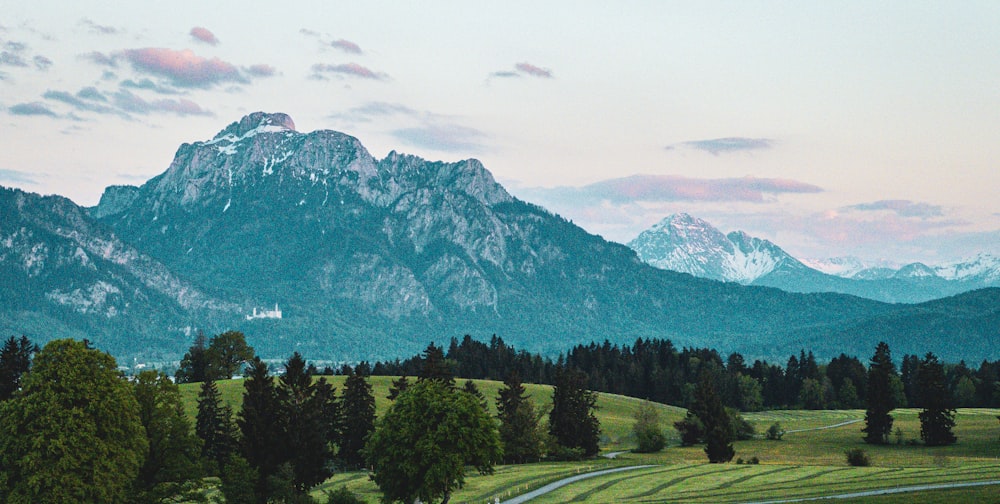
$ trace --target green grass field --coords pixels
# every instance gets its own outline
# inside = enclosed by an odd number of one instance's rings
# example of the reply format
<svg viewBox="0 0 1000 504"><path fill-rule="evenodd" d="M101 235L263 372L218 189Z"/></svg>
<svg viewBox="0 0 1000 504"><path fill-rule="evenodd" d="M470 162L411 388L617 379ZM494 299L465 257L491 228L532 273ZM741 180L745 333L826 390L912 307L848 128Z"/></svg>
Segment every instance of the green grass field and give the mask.
<svg viewBox="0 0 1000 504"><path fill-rule="evenodd" d="M616 466L652 464L658 467L616 473L575 483L532 501L539 503L574 502L749 502L821 496L903 486L1000 479L1000 426L996 418L1000 409L959 409L955 431L960 442L947 447L927 447L906 441L919 438L918 409L894 410L895 426L903 430L902 444L872 447L861 442L862 421L830 429L786 433L782 441L750 440L735 443L737 458L759 457L760 465L708 464L701 447L680 447L672 423L685 415L682 408L657 405L671 446L658 454L623 454L614 460L601 459L575 463L546 463L498 467L491 476L468 475L466 486L452 497L452 502L491 502L498 496L501 500L530 491L567 476ZM631 434L633 415L641 400L600 393L597 413L602 425L602 448L604 452L627 450L633 446ZM864 418L863 410L829 411L795 411L750 412L744 415L761 433L776 420L787 430L812 429ZM997 502L1000 486L947 490L934 490L839 501L914 504L944 502ZM378 502L379 492L364 472L337 474L313 491L314 495L345 485L368 502ZM243 388L241 379L218 382L222 397L238 409ZM867 451L872 460L872 467L856 468L846 465L844 451L857 446ZM378 413L388 406L387 394L391 378L371 377ZM550 386L525 385L538 407L551 402ZM188 413L193 417L196 411L197 384L180 386ZM475 381L487 398L495 398L501 382ZM337 388L342 387L344 377L328 377Z"/></svg>

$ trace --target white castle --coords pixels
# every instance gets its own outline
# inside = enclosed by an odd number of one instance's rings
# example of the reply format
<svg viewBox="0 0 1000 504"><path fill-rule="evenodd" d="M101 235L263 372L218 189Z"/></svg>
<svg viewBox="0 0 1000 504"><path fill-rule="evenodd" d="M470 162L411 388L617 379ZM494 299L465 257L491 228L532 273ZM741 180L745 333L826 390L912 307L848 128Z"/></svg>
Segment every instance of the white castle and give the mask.
<svg viewBox="0 0 1000 504"><path fill-rule="evenodd" d="M266 309L258 311L256 307L253 308L253 313L245 316L246 320L263 319L282 319L282 312L276 303L273 310L266 310Z"/></svg>

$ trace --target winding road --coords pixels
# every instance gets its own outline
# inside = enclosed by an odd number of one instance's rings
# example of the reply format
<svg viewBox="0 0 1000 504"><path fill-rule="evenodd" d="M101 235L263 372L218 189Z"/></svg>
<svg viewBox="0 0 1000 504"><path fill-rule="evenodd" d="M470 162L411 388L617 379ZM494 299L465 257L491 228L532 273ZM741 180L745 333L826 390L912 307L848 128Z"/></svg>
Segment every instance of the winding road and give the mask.
<svg viewBox="0 0 1000 504"><path fill-rule="evenodd" d="M500 504L520 504L528 501L534 498L550 492L562 487L581 480L613 473L645 468L658 467L655 465L639 465L637 466L629 466L603 470L587 473L577 475L559 480L532 491L502 502Z"/></svg>

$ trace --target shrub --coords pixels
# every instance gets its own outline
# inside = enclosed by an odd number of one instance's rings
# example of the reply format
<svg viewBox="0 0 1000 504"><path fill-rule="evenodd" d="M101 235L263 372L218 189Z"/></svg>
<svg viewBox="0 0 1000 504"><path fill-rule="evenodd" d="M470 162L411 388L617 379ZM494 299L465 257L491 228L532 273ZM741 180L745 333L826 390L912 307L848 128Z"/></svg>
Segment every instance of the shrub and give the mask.
<svg viewBox="0 0 1000 504"><path fill-rule="evenodd" d="M727 413L729 416L733 432L737 440L748 440L753 439L756 435L756 430L753 424L744 419L737 410L727 408Z"/></svg>
<svg viewBox="0 0 1000 504"><path fill-rule="evenodd" d="M768 428L765 434L766 439L771 440L781 440L785 432L785 431L779 422L775 422Z"/></svg>
<svg viewBox="0 0 1000 504"><path fill-rule="evenodd" d="M749 459L747 463L751 465L759 465L760 463L760 459L756 456L754 456Z"/></svg>
<svg viewBox="0 0 1000 504"><path fill-rule="evenodd" d="M364 504L365 502L346 487L345 484L335 491L326 491L327 500L327 504Z"/></svg>
<svg viewBox="0 0 1000 504"><path fill-rule="evenodd" d="M853 448L845 451L846 458L849 465L857 467L866 467L871 465L870 459L867 453L863 450L859 448Z"/></svg>

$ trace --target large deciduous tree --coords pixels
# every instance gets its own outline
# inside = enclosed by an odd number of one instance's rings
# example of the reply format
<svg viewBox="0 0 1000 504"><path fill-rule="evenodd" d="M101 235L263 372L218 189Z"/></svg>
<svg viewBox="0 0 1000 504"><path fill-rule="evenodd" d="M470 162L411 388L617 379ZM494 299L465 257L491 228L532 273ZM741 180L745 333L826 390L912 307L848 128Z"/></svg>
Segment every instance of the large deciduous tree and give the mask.
<svg viewBox="0 0 1000 504"><path fill-rule="evenodd" d="M372 478L384 494L384 502L402 502L408 504L419 498L421 502L448 502L452 492L464 485L465 466L472 466L482 474L489 474L503 455L496 426L473 395L457 390L440 381L424 380L410 386L402 392L379 421L363 452L373 468Z"/></svg>
<svg viewBox="0 0 1000 504"><path fill-rule="evenodd" d="M561 367L556 370L555 383L553 389L553 406L549 416L549 432L560 447L571 449L581 449L584 456L595 456L599 450L600 424L595 414L597 395L585 387L586 375L574 368Z"/></svg>
<svg viewBox="0 0 1000 504"><path fill-rule="evenodd" d="M865 426L861 431L865 433L864 442L871 444L887 444L892 430L893 418L889 413L895 408L895 395L893 387L893 377L897 374L892 362L889 347L885 342L880 342L877 346L869 366L867 381L867 406L865 418Z"/></svg>
<svg viewBox="0 0 1000 504"><path fill-rule="evenodd" d="M57 502L90 502L113 503L125 501L147 453L148 443L139 415L139 407L131 386L122 378L112 357L73 340L55 340L48 343L35 357L32 369L24 377L21 391L10 400L0 404L0 501L11 503Z"/></svg>
<svg viewBox="0 0 1000 504"><path fill-rule="evenodd" d="M180 383L201 382L212 380L228 379L239 372L243 365L250 362L255 356L253 347L248 345L243 334L237 331L228 331L211 338L207 343L204 334L199 333L196 337L194 342L182 359L174 378Z"/></svg>
<svg viewBox="0 0 1000 504"><path fill-rule="evenodd" d="M956 443L957 439L952 430L955 425L955 411L951 394L947 386L943 367L936 356L932 353L928 353L920 364L917 371L917 382L919 390L919 404L924 409L918 414L921 426L920 431L921 438L928 446L938 446Z"/></svg>

